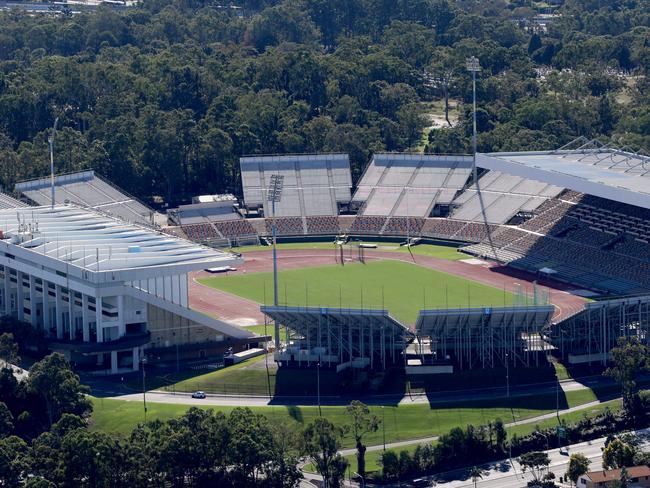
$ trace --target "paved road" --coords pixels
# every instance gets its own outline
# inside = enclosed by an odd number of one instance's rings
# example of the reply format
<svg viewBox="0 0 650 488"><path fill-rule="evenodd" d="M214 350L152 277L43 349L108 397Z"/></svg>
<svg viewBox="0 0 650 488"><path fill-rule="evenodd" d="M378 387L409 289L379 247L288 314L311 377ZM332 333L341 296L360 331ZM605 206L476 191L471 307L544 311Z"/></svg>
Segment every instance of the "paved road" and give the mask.
<svg viewBox="0 0 650 488"><path fill-rule="evenodd" d="M374 395L365 397L321 396L321 405L327 406L348 405L352 399L358 399L369 405L405 405L417 403L426 403L444 406L445 403L455 403L469 399L473 401L506 398L506 387L498 387L477 388L447 391L393 395ZM264 406L268 405L303 406L314 406L318 404L316 396L272 396L226 395L210 394L203 400L192 399L190 393L158 391L149 391L147 400L153 402L192 405L239 406ZM84 382L91 386L93 395L131 401L141 401L142 397L141 391L136 393L117 383L99 379L84 378ZM557 382L545 382L536 384L511 386L511 397L538 396L555 392ZM575 380L564 380L559 383L564 392L614 384L610 379L599 375Z"/></svg>
<svg viewBox="0 0 650 488"><path fill-rule="evenodd" d="M477 488L523 488L533 477L530 472L524 473L516 460L504 459L480 466L484 470L483 477L476 484ZM582 453L591 461L590 470L601 470L602 450L604 448L606 437L569 446L563 455L559 449L551 449L547 451L551 462L548 469L556 475L555 481L560 486L568 486L559 484L559 477L565 475L567 469L570 454L577 453ZM474 483L468 475L468 469L459 469L427 477L431 485L440 488L474 488ZM634 432L639 439L639 448L646 449L650 447L650 428ZM318 481L320 476L309 473L305 473L306 482ZM400 486L410 486L403 482ZM347 484L356 487L357 483Z"/></svg>
<svg viewBox="0 0 650 488"><path fill-rule="evenodd" d="M521 467L515 459L512 463L507 458L484 466L485 472L483 479L477 483L477 487L486 488L519 488L525 486L527 481L533 480L532 474L522 472ZM558 448L547 451L551 462L548 470L555 474L557 480L566 473L570 454L577 453L582 453L591 461L590 470L602 470L601 462L602 458L602 450L605 444L605 437L569 446L567 454L561 454ZM432 486L448 488L473 488L474 484L467 476L466 469L431 477L431 480L437 484ZM650 447L650 429L644 429L636 432L639 442L639 448L644 449Z"/></svg>

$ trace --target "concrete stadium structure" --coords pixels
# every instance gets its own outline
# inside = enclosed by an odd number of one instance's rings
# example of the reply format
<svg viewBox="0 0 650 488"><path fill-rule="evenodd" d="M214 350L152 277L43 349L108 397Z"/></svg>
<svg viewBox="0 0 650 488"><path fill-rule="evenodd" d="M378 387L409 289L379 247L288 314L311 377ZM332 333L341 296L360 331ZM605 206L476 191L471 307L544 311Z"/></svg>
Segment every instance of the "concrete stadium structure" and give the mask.
<svg viewBox="0 0 650 488"><path fill-rule="evenodd" d="M91 170L59 175L54 177L55 195L55 203L60 204L71 203L97 210L103 213L113 215L125 221L148 225L159 224L164 220L162 216L136 198L126 193ZM50 205L52 201L50 189L52 182L50 176L21 182L16 184L16 190L24 195L38 205Z"/></svg>
<svg viewBox="0 0 650 488"><path fill-rule="evenodd" d="M188 273L205 267L235 265L242 261L233 255L198 245L72 205L57 205L53 207L20 207L0 210L0 314L13 317L41 332L51 350L63 352L79 369L110 373L137 370L142 356L164 360L171 357L198 358L232 348L237 351L258 340L251 333L203 315L188 308Z"/></svg>
<svg viewBox="0 0 650 488"><path fill-rule="evenodd" d="M297 309L262 307L264 314L286 327L284 336L275 336L278 362L312 366L327 357L327 366L385 368L391 365L407 365L411 355L423 366L446 362L457 368L498 367L508 358L509 363L531 367L545 354L553 350L573 363L603 361L619 336L635 336L649 343L645 301L650 294L650 174L648 157L583 140L556 151L477 154L478 180L473 180L470 155L375 154L353 192L348 155L312 155L256 156L241 158L243 201L217 205L220 210L164 231L218 248L269 239L273 223L279 236L297 238L320 236L340 242L352 236L373 239L386 237L413 240L442 240L457 243L460 251L568 284L576 294L600 295L609 299L590 305L576 315L554 323L552 309L544 302L530 307L422 311L417 327L412 332L380 310ZM272 174L285 176L281 200L276 203L276 216L273 220L267 192ZM203 268L211 260L233 263L231 255L198 246L202 253L214 253L213 258L187 265L187 270ZM161 299L183 309L168 310L156 301L149 304L195 321L181 295L179 304L174 297ZM152 295L147 288L127 282L123 282L129 297L145 300L141 294ZM215 323L213 328L232 340L251 341L236 331ZM92 273L92 257L82 252L89 264ZM157 347L153 335L148 347ZM621 295L631 302L616 302ZM188 333L185 342L191 341L194 333ZM62 335L71 334L63 324ZM30 187L20 187L29 196Z"/></svg>
<svg viewBox="0 0 650 488"><path fill-rule="evenodd" d="M261 310L272 320L276 321L283 326L284 339L281 332L275 339L275 344L283 344L275 352L275 361L283 365L310 366L319 365L329 367L336 367L337 371L353 368L385 369L390 366L403 366L406 347L413 339L413 333L405 326L395 319L385 310L371 310L313 307L262 306Z"/></svg>

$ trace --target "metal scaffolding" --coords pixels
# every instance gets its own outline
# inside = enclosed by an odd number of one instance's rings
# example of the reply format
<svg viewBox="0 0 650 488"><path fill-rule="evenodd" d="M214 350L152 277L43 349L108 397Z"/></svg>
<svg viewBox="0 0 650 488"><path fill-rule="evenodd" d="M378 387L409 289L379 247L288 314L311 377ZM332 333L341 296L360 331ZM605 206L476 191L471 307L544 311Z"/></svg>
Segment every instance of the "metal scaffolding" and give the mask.
<svg viewBox="0 0 650 488"><path fill-rule="evenodd" d="M275 360L282 365L315 366L319 364L330 367L334 366L340 371L349 367L358 368L385 369L391 365L404 365L404 352L409 342L413 341L413 334L403 325L390 316L387 310L369 310L311 307L300 307L264 306L260 308L270 319L274 320L284 328L284 338L281 334L276 334L275 341L278 346L275 355Z"/></svg>
<svg viewBox="0 0 650 488"><path fill-rule="evenodd" d="M553 326L550 330L550 340L557 349L561 357L573 364L598 362L606 365L609 351L616 346L619 339L633 337L645 344L650 344L650 297L644 296L602 301L587 304L584 310L568 318Z"/></svg>
<svg viewBox="0 0 650 488"><path fill-rule="evenodd" d="M492 368L502 365L529 367L538 365L549 346L543 341L543 331L550 323L555 308L549 304L540 306L480 308L438 310L421 310L415 326L418 344L429 343L431 350L426 352L419 350L423 365L428 359L433 363L453 363L460 369Z"/></svg>

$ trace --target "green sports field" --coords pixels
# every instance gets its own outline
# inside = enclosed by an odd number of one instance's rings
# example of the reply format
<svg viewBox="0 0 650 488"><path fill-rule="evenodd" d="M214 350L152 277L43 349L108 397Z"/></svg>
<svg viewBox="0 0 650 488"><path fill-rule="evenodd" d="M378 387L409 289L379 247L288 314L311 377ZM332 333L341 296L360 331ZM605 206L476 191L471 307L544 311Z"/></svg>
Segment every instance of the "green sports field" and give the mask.
<svg viewBox="0 0 650 488"><path fill-rule="evenodd" d="M387 308L394 317L410 324L414 323L419 309L495 306L512 305L514 296L506 291L403 261L370 261L366 264L357 263L344 266L329 266L279 271L279 303L293 306L321 306L351 308ZM273 292L272 273L251 273L207 278L199 281L204 284L261 303L272 303Z"/></svg>

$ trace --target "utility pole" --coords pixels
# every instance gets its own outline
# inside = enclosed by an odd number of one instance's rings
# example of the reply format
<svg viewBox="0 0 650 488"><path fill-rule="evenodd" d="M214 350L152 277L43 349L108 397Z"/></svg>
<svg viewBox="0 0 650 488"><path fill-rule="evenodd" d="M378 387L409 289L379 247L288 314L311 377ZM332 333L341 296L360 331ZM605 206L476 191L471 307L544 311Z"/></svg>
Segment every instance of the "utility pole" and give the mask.
<svg viewBox="0 0 650 488"><path fill-rule="evenodd" d="M56 134L57 125L59 120L58 116L55 120L51 133L48 138L50 157L51 183L51 209L53 209L55 204L55 182L54 161L53 150L54 138Z"/></svg>
<svg viewBox="0 0 650 488"><path fill-rule="evenodd" d="M476 73L480 71L479 59L474 56L468 58L466 62L467 70L472 73L473 87L473 135L472 139L473 159L473 167L472 167L474 183L478 186L477 168L476 164L477 142L477 133L476 110Z"/></svg>
<svg viewBox="0 0 650 488"><path fill-rule="evenodd" d="M277 174L272 174L270 180L270 185L268 190L267 199L272 205L272 234L273 256L273 271L274 293L274 307L278 307L278 282L277 259L277 229L275 215L275 204L281 200L284 176ZM279 324L276 319L274 322L275 346L277 352L279 350L280 336Z"/></svg>

